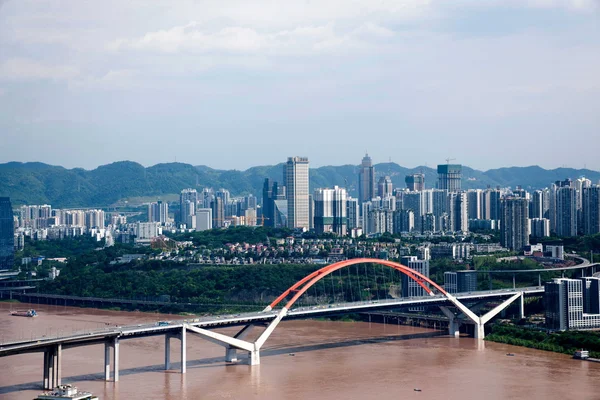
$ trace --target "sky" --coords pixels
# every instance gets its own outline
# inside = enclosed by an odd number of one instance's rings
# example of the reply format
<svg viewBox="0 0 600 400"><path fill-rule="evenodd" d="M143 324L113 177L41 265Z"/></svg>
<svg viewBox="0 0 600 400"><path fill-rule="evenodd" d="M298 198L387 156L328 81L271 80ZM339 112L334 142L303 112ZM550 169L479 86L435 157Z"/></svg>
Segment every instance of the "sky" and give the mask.
<svg viewBox="0 0 600 400"><path fill-rule="evenodd" d="M277 0L0 0L0 162L31 161L90 169L119 160L132 160L147 166L176 161L222 169L240 169L283 162L290 156L308 156L312 166L358 164L367 150L375 163L392 161L407 167L432 166L448 160L482 170L507 166L573 167L600 170L600 0Z"/></svg>

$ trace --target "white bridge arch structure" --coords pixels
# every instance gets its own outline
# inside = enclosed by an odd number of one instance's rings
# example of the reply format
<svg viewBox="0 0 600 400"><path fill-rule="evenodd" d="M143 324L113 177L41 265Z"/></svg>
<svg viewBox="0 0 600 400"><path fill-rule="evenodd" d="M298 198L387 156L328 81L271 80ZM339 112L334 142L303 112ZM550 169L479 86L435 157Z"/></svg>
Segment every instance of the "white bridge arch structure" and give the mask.
<svg viewBox="0 0 600 400"><path fill-rule="evenodd" d="M272 333L294 304L308 289L325 277L337 270L358 264L369 263L382 265L396 270L406 275L413 280L432 296L438 294L444 295L452 305L458 309L460 315L456 314L445 306L440 306L441 311L449 318L449 331L451 335L458 336L461 318L465 319L474 325L474 337L479 340L484 338L484 325L516 300L521 298L521 316L523 316L523 293L516 293L484 315L479 316L433 281L427 277L412 269L399 263L380 259L362 258L356 258L335 263L322 268L310 274L289 288L262 311L271 312L286 299L291 296L284 306L277 312L276 316L254 342L243 340L255 325L247 325L232 337L220 333L190 325L185 326L187 332L195 334L214 343L226 347L226 361L231 362L237 361L237 349L248 352L250 365L256 365L260 363L260 350Z"/></svg>

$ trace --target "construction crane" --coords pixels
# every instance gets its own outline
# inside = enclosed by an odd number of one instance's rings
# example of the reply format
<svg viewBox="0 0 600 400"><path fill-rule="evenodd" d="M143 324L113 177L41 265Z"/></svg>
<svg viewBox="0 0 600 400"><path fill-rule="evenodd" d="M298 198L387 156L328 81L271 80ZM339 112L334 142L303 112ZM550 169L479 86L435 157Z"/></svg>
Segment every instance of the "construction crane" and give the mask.
<svg viewBox="0 0 600 400"><path fill-rule="evenodd" d="M446 161L447 161L447 165L451 164L450 163L450 161L453 161L457 159L453 158L447 158Z"/></svg>

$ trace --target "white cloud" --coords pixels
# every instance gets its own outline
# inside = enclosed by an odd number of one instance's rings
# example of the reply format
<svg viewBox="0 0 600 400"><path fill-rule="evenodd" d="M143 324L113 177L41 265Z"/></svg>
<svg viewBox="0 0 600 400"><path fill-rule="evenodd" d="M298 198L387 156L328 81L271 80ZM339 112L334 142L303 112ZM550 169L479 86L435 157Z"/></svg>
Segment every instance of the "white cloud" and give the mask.
<svg viewBox="0 0 600 400"><path fill-rule="evenodd" d="M67 80L75 77L79 75L79 71L77 67L70 65L54 65L46 64L33 60L22 58L14 58L6 61L0 65L0 80Z"/></svg>
<svg viewBox="0 0 600 400"><path fill-rule="evenodd" d="M322 25L299 26L295 28L270 32L236 26L227 27L214 31L209 31L200 23L194 21L185 25L148 33L136 39L119 39L111 43L107 47L112 50L142 50L169 53L185 52L204 53L256 54L277 55L304 55L331 50L335 48L355 48L384 39L388 39L394 36L394 31L372 22L364 23L355 28L339 28L332 22Z"/></svg>

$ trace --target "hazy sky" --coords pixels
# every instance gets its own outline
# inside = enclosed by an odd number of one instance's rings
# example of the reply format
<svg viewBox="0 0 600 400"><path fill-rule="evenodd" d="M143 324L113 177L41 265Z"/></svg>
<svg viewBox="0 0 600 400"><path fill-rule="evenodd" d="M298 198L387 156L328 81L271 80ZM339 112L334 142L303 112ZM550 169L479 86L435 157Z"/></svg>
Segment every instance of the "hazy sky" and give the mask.
<svg viewBox="0 0 600 400"><path fill-rule="evenodd" d="M366 149L376 163L391 160L405 166L434 165L449 157L479 170L514 165L567 166L600 170L600 0L203 0L0 0L0 161L39 161L70 167L90 168L126 158L147 165L174 161L237 169L281 162L291 155L309 156L312 166L359 163Z"/></svg>

